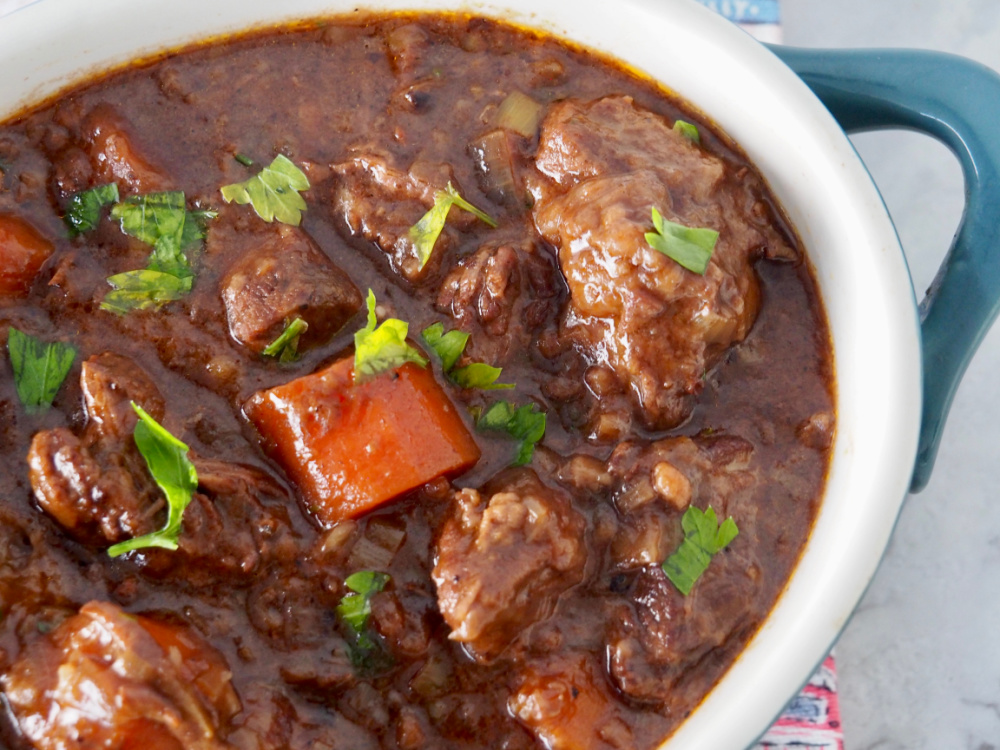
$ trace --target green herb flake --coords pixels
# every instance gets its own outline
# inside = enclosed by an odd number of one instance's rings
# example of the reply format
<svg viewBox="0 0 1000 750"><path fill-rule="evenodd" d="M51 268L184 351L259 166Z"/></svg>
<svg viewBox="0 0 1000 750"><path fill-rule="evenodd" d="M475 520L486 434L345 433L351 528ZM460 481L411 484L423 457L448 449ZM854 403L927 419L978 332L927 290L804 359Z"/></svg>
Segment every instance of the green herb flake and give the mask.
<svg viewBox="0 0 1000 750"><path fill-rule="evenodd" d="M699 577L705 572L713 556L723 550L739 533L736 523L730 516L719 526L715 512L710 506L705 512L691 505L682 518L682 527L685 537L680 546L662 565L664 572L682 594L688 595Z"/></svg>
<svg viewBox="0 0 1000 750"><path fill-rule="evenodd" d="M447 374L460 387L469 389L474 388L485 390L513 389L515 385L511 383L496 383L502 373L502 368L494 367L478 361L465 366L454 369Z"/></svg>
<svg viewBox="0 0 1000 750"><path fill-rule="evenodd" d="M371 613L371 598L383 589L390 579L389 574L373 571L359 571L347 577L344 584L353 593L345 595L336 608L337 616L347 629L349 655L353 666L368 672L375 672L392 665L392 660L369 631L368 624Z"/></svg>
<svg viewBox="0 0 1000 750"><path fill-rule="evenodd" d="M422 339L438 356L442 361L442 368L446 373L453 368L464 351L470 336L469 334L458 330L453 330L446 333L443 324L439 322L433 324L422 331Z"/></svg>
<svg viewBox="0 0 1000 750"><path fill-rule="evenodd" d="M527 465L531 461L535 446L544 436L546 424L546 414L538 409L537 404L531 403L516 407L508 401L496 401L476 418L476 428L483 431L504 431L511 437L519 441L518 451L512 465L518 466Z"/></svg>
<svg viewBox="0 0 1000 750"><path fill-rule="evenodd" d="M51 406L56 394L67 376L78 351L71 345L61 342L46 343L11 326L8 332L8 352L12 366L16 391L21 402L29 413L35 413L46 410Z"/></svg>
<svg viewBox="0 0 1000 750"><path fill-rule="evenodd" d="M696 126L686 121L678 119L675 122L672 129L696 144L701 142L700 133Z"/></svg>
<svg viewBox="0 0 1000 750"><path fill-rule="evenodd" d="M408 322L393 318L388 318L378 325L375 311L376 301L374 293L369 289L366 301L368 313L366 326L355 333L355 360L353 377L355 383L360 383L388 370L394 370L409 362L413 362L425 368L429 361L422 356L416 348L407 343Z"/></svg>
<svg viewBox="0 0 1000 750"><path fill-rule="evenodd" d="M115 275L106 279L114 290L106 294L100 305L100 309L122 315L133 310L155 308L167 302L174 301L183 297L192 290L192 276L179 277L169 273L147 269L126 272Z"/></svg>
<svg viewBox="0 0 1000 750"><path fill-rule="evenodd" d="M295 361L298 357L298 344L299 338L308 328L308 323L301 318L297 317L288 323L282 333L273 342L263 349L263 355L278 358L280 362L287 363Z"/></svg>
<svg viewBox="0 0 1000 750"><path fill-rule="evenodd" d="M470 334L457 330L445 332L442 323L436 323L423 330L421 335L424 341L441 359L443 370L454 383L464 388L477 388L488 390L515 388L514 384L495 383L502 373L502 369L483 363L475 362L460 368L454 368L463 353L469 339Z"/></svg>
<svg viewBox="0 0 1000 750"><path fill-rule="evenodd" d="M234 154L234 158L237 162L243 166L248 167L253 166L254 162L251 158L245 155L240 153Z"/></svg>
<svg viewBox="0 0 1000 750"><path fill-rule="evenodd" d="M435 195L434 204L409 231L409 237L414 243L421 269L425 266L430 257L437 240L443 230L448 213L453 205L474 215L488 225L495 228L498 224L490 216L472 204L465 200L449 182L444 191L438 191Z"/></svg>
<svg viewBox="0 0 1000 750"><path fill-rule="evenodd" d="M250 204L259 217L268 222L277 221L297 227L301 221L302 212L306 210L307 204L299 193L310 188L310 183L304 172L285 156L280 154L256 175L243 182L222 186L221 191L223 199L228 203L233 201L241 205Z"/></svg>
<svg viewBox="0 0 1000 750"><path fill-rule="evenodd" d="M120 221L122 232L154 247L147 269L181 277L194 275L186 252L205 237L204 222L216 216L215 211L190 211L186 209L184 192L172 191L129 197L114 206L111 212L112 217Z"/></svg>
<svg viewBox="0 0 1000 750"><path fill-rule="evenodd" d="M669 257L685 268L697 274L704 275L720 234L714 230L706 228L692 228L664 219L655 207L651 209L652 219L656 231L645 233L645 240L653 249Z"/></svg>
<svg viewBox="0 0 1000 750"><path fill-rule="evenodd" d="M197 470L188 457L189 447L169 433L135 402L130 402L139 418L133 434L134 440L154 480L163 492L168 504L168 516L164 527L157 531L113 545L108 550L109 556L114 557L136 549L155 547L176 550L181 529L183 513L191 501L198 484Z"/></svg>
<svg viewBox="0 0 1000 750"><path fill-rule="evenodd" d="M117 184L111 183L74 194L70 199L64 219L69 229L70 236L75 237L95 229L99 222L101 215L101 210L104 206L116 203L119 199Z"/></svg>

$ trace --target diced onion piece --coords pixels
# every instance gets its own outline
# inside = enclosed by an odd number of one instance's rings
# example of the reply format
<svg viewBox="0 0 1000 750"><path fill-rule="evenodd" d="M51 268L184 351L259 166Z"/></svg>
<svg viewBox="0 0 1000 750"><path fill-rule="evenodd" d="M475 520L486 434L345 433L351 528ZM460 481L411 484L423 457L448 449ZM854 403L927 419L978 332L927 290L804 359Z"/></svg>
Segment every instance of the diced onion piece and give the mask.
<svg viewBox="0 0 1000 750"><path fill-rule="evenodd" d="M470 145L470 149L483 178L482 185L484 191L489 197L503 201L510 201L516 199L518 190L513 169L513 162L507 133L499 128L488 133L480 139Z"/></svg>
<svg viewBox="0 0 1000 750"><path fill-rule="evenodd" d="M531 138L536 135L542 115L543 106L520 91L514 90L503 100L499 107L496 118L496 124L500 127L517 133L527 138Z"/></svg>

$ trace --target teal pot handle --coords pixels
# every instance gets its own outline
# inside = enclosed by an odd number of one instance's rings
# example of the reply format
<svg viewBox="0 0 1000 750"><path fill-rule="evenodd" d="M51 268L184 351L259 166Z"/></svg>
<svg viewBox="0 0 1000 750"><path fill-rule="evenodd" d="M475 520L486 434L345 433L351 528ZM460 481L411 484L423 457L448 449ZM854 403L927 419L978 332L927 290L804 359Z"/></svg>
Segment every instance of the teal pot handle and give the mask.
<svg viewBox="0 0 1000 750"><path fill-rule="evenodd" d="M961 161L966 187L966 207L954 241L920 307L923 374L923 411L916 462L910 491L921 491L929 480L947 414L960 381L972 357L1000 310L1000 77L989 68L964 58L935 52L908 50L813 50L773 46L772 51L803 79L848 133L900 127L926 133L947 145Z"/></svg>

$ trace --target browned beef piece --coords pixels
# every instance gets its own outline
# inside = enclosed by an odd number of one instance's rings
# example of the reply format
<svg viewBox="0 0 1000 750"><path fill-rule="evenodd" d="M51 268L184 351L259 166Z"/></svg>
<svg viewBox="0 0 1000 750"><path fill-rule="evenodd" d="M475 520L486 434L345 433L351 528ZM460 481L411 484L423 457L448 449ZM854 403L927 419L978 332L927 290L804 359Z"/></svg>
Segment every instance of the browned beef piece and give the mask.
<svg viewBox="0 0 1000 750"><path fill-rule="evenodd" d="M533 340L532 332L537 330L555 315L559 300L561 281L549 253L532 242L526 241L519 244L486 245L473 254L462 259L446 277L438 294L436 305L438 310L454 317L460 329L478 333L470 338L467 352L472 359L495 364L505 362L510 354L523 351Z"/></svg>
<svg viewBox="0 0 1000 750"><path fill-rule="evenodd" d="M232 747L223 740L228 723L242 708L231 682L231 673L224 657L187 627L127 614L111 603L90 602L51 633L36 640L2 678L3 689L11 711L23 735L38 750L82 750L99 747L138 750L223 750Z"/></svg>
<svg viewBox="0 0 1000 750"><path fill-rule="evenodd" d="M361 294L349 277L329 259L303 230L285 225L280 226L255 240L255 247L233 264L222 283L222 294L231 336L257 354L280 335L287 323L300 316L309 326L299 340L299 349L327 342L362 306Z"/></svg>
<svg viewBox="0 0 1000 750"><path fill-rule="evenodd" d="M38 432L33 438L28 456L29 474L34 495L41 508L79 541L91 544L112 544L153 530L154 515L162 503L157 496L158 490L143 469L141 457L122 446L123 452L106 451L78 437L64 427Z"/></svg>
<svg viewBox="0 0 1000 750"><path fill-rule="evenodd" d="M690 689L692 701L703 692L704 685L687 685L684 681L692 666L732 641L739 644L764 615L754 604L763 568L750 551L758 529L753 491L757 481L750 443L733 435L691 439L683 437L665 439L648 445L624 443L613 453L608 469L616 479L613 498L621 516L618 534L612 544L612 556L619 567L636 570L623 603L612 609L608 638L610 673L618 688L635 700L654 703L685 702L683 691ZM682 596L659 566L684 540L679 518L689 505L713 508L720 522L731 515L737 524L740 535L721 553L715 556L688 596Z"/></svg>
<svg viewBox="0 0 1000 750"><path fill-rule="evenodd" d="M419 281L436 263L435 259L456 243L452 230L446 225L426 266L422 270L409 230L433 206L435 194L451 182L455 188L460 190L449 165L415 162L407 171L394 167L383 157L373 154L363 154L335 166L336 184L334 195L335 208L351 233L375 244L386 254L393 269L412 282ZM449 214L448 224L468 228L476 219L470 214L454 208Z"/></svg>
<svg viewBox="0 0 1000 750"><path fill-rule="evenodd" d="M96 107L87 117L84 125L87 150L91 160L96 184L116 183L122 194L134 193L140 194L174 189L174 184L163 168L159 166L143 152L141 146L130 132L129 124L111 105L103 104Z"/></svg>
<svg viewBox="0 0 1000 750"><path fill-rule="evenodd" d="M609 362L622 384L631 389L634 404L648 427L667 428L677 425L688 416L705 373L733 343L743 340L755 319L759 302L758 282L750 264L766 250L767 238L743 216L745 195L740 186L726 181L723 161L675 131L662 118L635 105L629 96L613 96L589 102L568 99L551 107L543 123L535 173L529 176L529 188L536 199L532 215L541 234L559 248L559 260L571 293L564 328L593 363ZM652 230L651 209L655 207L666 219L691 227L707 227L719 232L718 243L704 277L689 271L648 245L643 235Z"/></svg>
<svg viewBox="0 0 1000 750"><path fill-rule="evenodd" d="M88 422L80 437L65 428L39 431L33 438L28 457L31 484L38 504L73 537L86 544L107 546L160 529L166 516L165 502L134 442L133 434L137 419L130 402L142 404L156 421L163 420L164 402L154 383L143 370L125 356L107 353L89 358L82 367L81 381ZM200 484L184 514L178 550L148 549L132 554L145 573L158 577L173 576L179 571L187 583L198 586L225 576L246 581L273 549L291 543L287 492L263 471L252 467L216 460L194 458Z"/></svg>
<svg viewBox="0 0 1000 750"><path fill-rule="evenodd" d="M91 357L83 363L81 370L81 385L88 418L88 431L95 437L125 441L132 436L138 417L131 405L133 401L141 407L156 421L162 420L165 409L163 398L152 380L127 357L109 351Z"/></svg>
<svg viewBox="0 0 1000 750"><path fill-rule="evenodd" d="M585 522L564 493L544 485L531 470L514 470L495 479L481 492L466 488L455 495L453 516L445 523L436 547L437 562L432 574L437 587L439 609L452 631L450 638L463 643L479 661L487 662L495 658L534 624L550 616L560 594L583 578L585 558L584 538Z"/></svg>
<svg viewBox="0 0 1000 750"><path fill-rule="evenodd" d="M30 479L36 499L40 506L72 535L87 544L110 544L152 531L156 512L164 504L131 437L137 418L130 402L134 401L147 409L154 419L162 419L164 408L161 394L146 373L128 358L111 352L88 358L81 368L81 383L88 420L85 430L79 437L63 427L40 431L33 438L28 457Z"/></svg>

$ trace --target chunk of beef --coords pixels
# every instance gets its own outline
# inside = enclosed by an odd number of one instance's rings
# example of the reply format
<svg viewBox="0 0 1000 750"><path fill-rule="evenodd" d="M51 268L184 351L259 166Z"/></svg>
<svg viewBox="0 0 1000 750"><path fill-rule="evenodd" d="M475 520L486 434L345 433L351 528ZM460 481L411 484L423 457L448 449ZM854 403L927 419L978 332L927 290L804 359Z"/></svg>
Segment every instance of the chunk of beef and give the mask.
<svg viewBox="0 0 1000 750"><path fill-rule="evenodd" d="M613 681L620 690L634 700L660 705L670 704L689 705L703 694L766 614L753 601L761 573L760 566L740 553L728 549L714 558L688 596L682 596L658 564L643 568L632 583L627 602L612 612L608 635L608 666ZM697 664L704 665L698 670L690 669Z"/></svg>
<svg viewBox="0 0 1000 750"><path fill-rule="evenodd" d="M756 316L759 302L758 281L750 263L765 251L766 236L744 216L745 191L727 180L723 162L668 126L662 118L635 105L629 97L613 96L587 103L569 99L551 107L543 123L535 174L528 179L535 199L533 215L540 234L559 248L559 260L571 293L564 329L594 364L608 362L623 385L630 387L634 403L648 427L674 427L688 416L706 370L714 365L730 345L745 338ZM691 227L707 227L720 232L714 254L704 276L691 272L647 244L644 233L652 230L651 209L656 207L666 219Z"/></svg>
<svg viewBox="0 0 1000 750"><path fill-rule="evenodd" d="M582 579L586 554L584 544L585 523L563 492L545 486L531 470L519 470L499 477L482 491L463 489L455 495L453 515L445 523L436 546L436 563L432 576L437 586L439 610L452 630L450 638L463 643L480 662L494 659L533 625L551 615L560 594Z"/></svg>
<svg viewBox="0 0 1000 750"><path fill-rule="evenodd" d="M406 172L391 166L386 159L374 154L364 154L333 167L337 178L334 196L335 207L351 234L374 243L386 254L393 269L412 282L419 281L435 263L435 259L457 243L448 225L438 239L430 261L423 269L408 230L433 206L435 194L444 189L450 181L457 190L452 170L449 165L415 162ZM464 228L477 221L471 214L455 209L449 213L449 224Z"/></svg>
<svg viewBox="0 0 1000 750"><path fill-rule="evenodd" d="M82 367L81 381L88 422L80 437L63 427L41 431L33 437L28 457L30 480L38 505L72 536L85 544L107 546L160 529L166 514L165 502L134 442L133 433L137 419L130 402L141 403L156 420L163 420L164 402L156 386L141 368L124 356L106 353L89 358ZM273 478L257 468L222 461L194 458L200 484L184 514L178 550L147 549L130 554L146 573L155 577L182 576L190 585L201 585L226 576L246 581L272 550L289 542L291 524L287 515L288 494Z"/></svg>
<svg viewBox="0 0 1000 750"><path fill-rule="evenodd" d="M361 308L362 296L349 277L328 258L305 232L298 228L280 225L277 229L261 237L259 245L234 263L222 283L222 294L231 336L257 354L280 335L284 327L296 317L302 318L309 326L299 340L299 349L326 342Z"/></svg>
<svg viewBox="0 0 1000 750"><path fill-rule="evenodd" d="M111 105L103 104L97 106L87 117L85 125L85 138L96 178L97 184L115 183L122 194L133 193L139 194L173 189L173 183L165 171L146 155L130 131L129 125Z"/></svg>
<svg viewBox="0 0 1000 750"><path fill-rule="evenodd" d="M157 489L143 467L141 456L122 445L122 451L106 451L99 446L78 437L64 427L38 432L32 440L28 456L30 482L38 505L71 535L83 543L108 545L153 531L156 513L162 505Z"/></svg>
<svg viewBox="0 0 1000 750"><path fill-rule="evenodd" d="M126 441L132 436L138 417L131 405L133 401L140 406L156 421L162 420L165 409L163 398L153 381L130 358L111 352L106 352L91 357L83 363L81 370L81 385L88 418L88 430L92 438L97 438Z"/></svg>
<svg viewBox="0 0 1000 750"><path fill-rule="evenodd" d="M508 701L509 711L536 735L541 743L552 750L629 750L637 745L623 708L605 679L602 668L586 655L567 653L527 663L520 671L520 685Z"/></svg>
<svg viewBox="0 0 1000 750"><path fill-rule="evenodd" d="M0 298L26 295L42 266L52 253L54 249L52 242L25 220L14 215L0 214Z"/></svg>
<svg viewBox="0 0 1000 750"><path fill-rule="evenodd" d="M81 541L92 544L110 544L154 530L155 515L164 503L132 439L136 416L129 402L134 401L145 407L155 419L161 419L164 407L160 393L146 373L128 358L111 352L88 358L81 368L81 386L88 418L87 426L80 438L64 428L39 431L34 437L28 453L29 475L35 497L40 506L72 535Z"/></svg>
<svg viewBox="0 0 1000 750"><path fill-rule="evenodd" d="M38 750L83 750L97 747L119 750L142 747L160 750L220 750L231 747L223 739L229 720L241 710L240 700L231 684L231 674L223 657L188 628L140 616L129 615L110 603L92 602L83 606L78 614L30 645L2 680L6 698L23 736Z"/></svg>
<svg viewBox="0 0 1000 750"><path fill-rule="evenodd" d="M468 353L472 359L497 364L507 360L512 353L523 351L534 339L533 333L556 314L562 285L549 253L528 241L519 244L486 245L473 254L462 259L446 277L438 294L436 305L438 310L452 316L463 330L477 333L469 340Z"/></svg>
<svg viewBox="0 0 1000 750"><path fill-rule="evenodd" d="M625 595L625 602L613 608L608 637L609 668L616 685L634 700L659 704L695 700L707 686L689 684L689 667L706 659L725 661L715 650L725 650L727 643L739 644L765 613L756 604L762 571L759 561L750 552L758 526L753 490L758 481L752 461L752 445L737 436L696 437L669 438L649 444L623 443L612 455L608 468L615 480L613 496L621 517L617 535L612 544L612 557L620 568L639 570ZM711 506L720 520L732 516L739 529L739 537L713 559L688 596L681 595L659 566L682 543L681 515L691 504L702 509Z"/></svg>

